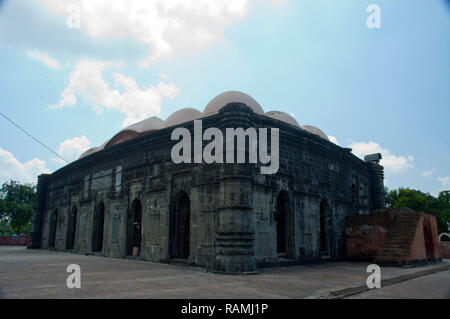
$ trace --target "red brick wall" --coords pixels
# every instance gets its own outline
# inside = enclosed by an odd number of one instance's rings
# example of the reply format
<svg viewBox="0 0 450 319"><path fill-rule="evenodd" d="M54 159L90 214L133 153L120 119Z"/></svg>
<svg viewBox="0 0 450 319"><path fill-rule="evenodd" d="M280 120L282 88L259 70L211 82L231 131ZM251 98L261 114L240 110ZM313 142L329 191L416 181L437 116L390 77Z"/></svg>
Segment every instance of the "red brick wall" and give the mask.
<svg viewBox="0 0 450 319"><path fill-rule="evenodd" d="M429 260L438 260L442 257L441 252L448 251L448 248L440 249L440 245L438 240L437 223L435 217L428 214L418 213L405 208L388 209L380 210L372 214L359 216L349 216L346 220L347 250L347 256L351 259L376 259L377 263L379 262L398 265Z"/></svg>
<svg viewBox="0 0 450 319"><path fill-rule="evenodd" d="M391 220L390 214L380 213L378 214L352 216L348 216L346 220L347 248L347 257L359 259L374 259L379 253L382 248L388 230L390 226L390 218Z"/></svg>
<svg viewBox="0 0 450 319"><path fill-rule="evenodd" d="M442 257L442 258L449 259L450 259L450 242L440 242L440 249Z"/></svg>
<svg viewBox="0 0 450 319"><path fill-rule="evenodd" d="M27 246L29 242L30 239L29 236L19 236L15 237L9 236L0 236L0 245L19 246Z"/></svg>

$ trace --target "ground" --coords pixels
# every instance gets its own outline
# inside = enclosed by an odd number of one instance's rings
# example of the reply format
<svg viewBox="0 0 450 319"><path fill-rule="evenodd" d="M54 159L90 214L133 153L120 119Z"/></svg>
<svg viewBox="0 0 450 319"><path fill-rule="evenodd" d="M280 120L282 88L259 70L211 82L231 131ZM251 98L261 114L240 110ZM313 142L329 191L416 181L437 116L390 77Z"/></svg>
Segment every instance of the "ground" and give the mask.
<svg viewBox="0 0 450 319"><path fill-rule="evenodd" d="M450 261L420 267L404 268L382 267L383 288L368 291L365 288L367 263L337 262L322 264L263 269L261 273L256 275L224 275L211 273L202 268L112 258L100 257L44 250L29 250L24 247L0 246L0 298L192 298L324 298L335 297L366 298L450 298ZM66 267L70 264L78 264L81 269L81 289L69 289L66 285L67 274ZM347 288L358 287L349 296ZM393 284L400 277L402 282Z"/></svg>

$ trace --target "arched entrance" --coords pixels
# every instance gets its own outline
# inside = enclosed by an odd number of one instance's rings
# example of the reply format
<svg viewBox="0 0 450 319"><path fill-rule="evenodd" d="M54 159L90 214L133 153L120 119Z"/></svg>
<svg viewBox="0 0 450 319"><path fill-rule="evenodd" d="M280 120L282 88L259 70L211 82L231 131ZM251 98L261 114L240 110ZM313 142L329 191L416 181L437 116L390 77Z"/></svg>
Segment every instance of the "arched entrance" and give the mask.
<svg viewBox="0 0 450 319"><path fill-rule="evenodd" d="M71 250L74 248L75 238L76 229L77 213L77 208L74 206L69 214L67 230L66 247L67 250Z"/></svg>
<svg viewBox="0 0 450 319"><path fill-rule="evenodd" d="M137 248L136 256L140 255L141 242L142 234L142 207L140 199L136 199L132 202L131 209L127 216L127 255L133 255L133 249Z"/></svg>
<svg viewBox="0 0 450 319"><path fill-rule="evenodd" d="M295 258L292 251L293 239L292 233L293 231L293 225L292 216L290 208L290 201L289 196L287 192L283 190L279 194L277 198L275 215L276 227L277 249L277 253L278 257L283 258Z"/></svg>
<svg viewBox="0 0 450 319"><path fill-rule="evenodd" d="M94 212L93 228L92 241L92 251L95 252L101 252L103 247L102 246L103 240L104 218L105 207L102 201L97 206Z"/></svg>
<svg viewBox="0 0 450 319"><path fill-rule="evenodd" d="M49 231L49 236L48 247L55 247L56 234L57 228L58 215L58 211L59 210L55 209L51 217Z"/></svg>
<svg viewBox="0 0 450 319"><path fill-rule="evenodd" d="M329 234L329 228L327 224L328 214L328 204L327 202L324 198L320 203L320 254L323 256L330 256L330 252L329 241L330 241Z"/></svg>
<svg viewBox="0 0 450 319"><path fill-rule="evenodd" d="M170 221L170 225L169 238L170 242L169 246L170 258L188 259L189 255L190 233L190 202L189 198L187 194L183 192L178 196L178 200L176 200L174 209L171 210Z"/></svg>
<svg viewBox="0 0 450 319"><path fill-rule="evenodd" d="M432 234L429 225L426 223L424 223L423 231L424 235L425 248L426 252L426 258L429 259L434 259L434 248Z"/></svg>

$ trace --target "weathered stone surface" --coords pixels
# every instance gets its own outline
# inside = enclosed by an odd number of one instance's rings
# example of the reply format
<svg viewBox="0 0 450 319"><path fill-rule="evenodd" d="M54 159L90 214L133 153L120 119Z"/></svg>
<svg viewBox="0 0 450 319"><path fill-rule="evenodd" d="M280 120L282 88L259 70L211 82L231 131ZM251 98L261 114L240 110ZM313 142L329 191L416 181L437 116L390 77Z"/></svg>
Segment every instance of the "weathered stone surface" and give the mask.
<svg viewBox="0 0 450 319"><path fill-rule="evenodd" d="M50 175L42 175L39 180L37 204L30 247L49 248L51 217L58 211L54 250L66 250L69 211L77 207L74 252L92 253L92 240L100 235L94 232L94 211L101 202L104 206L102 248L97 254L121 258L127 255L127 243L130 239L130 214L134 214L132 203L138 199L142 208L140 259L158 261L171 261L170 246L177 245L174 230L182 229L181 225L170 226L177 214L186 208L179 207L180 194L187 194L190 204L187 236L189 251L187 262L223 272L252 272L257 270L259 265L271 264L276 265L280 257L299 261L319 258L323 255L345 257L345 216L353 214L368 214L372 208L384 207L383 168L377 164L364 162L345 149L302 129L254 112L242 103L231 103L217 113L202 119L203 128L216 127L224 132L227 127L279 128L280 140L280 168L275 175L260 175L260 164L174 164L171 159L171 148L177 142L170 139L173 128L165 128L121 142L73 162ZM193 121L178 125L189 129L193 137ZM283 205L276 201L282 197ZM285 222L284 228L276 227ZM281 215L279 206L285 209Z"/></svg>

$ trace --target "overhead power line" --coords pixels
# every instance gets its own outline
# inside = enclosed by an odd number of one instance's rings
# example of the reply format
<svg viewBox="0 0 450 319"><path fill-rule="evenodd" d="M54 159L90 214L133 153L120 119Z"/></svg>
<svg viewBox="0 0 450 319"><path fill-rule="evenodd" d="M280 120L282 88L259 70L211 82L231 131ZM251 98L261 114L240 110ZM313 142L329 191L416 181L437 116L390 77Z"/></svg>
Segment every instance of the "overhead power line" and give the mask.
<svg viewBox="0 0 450 319"><path fill-rule="evenodd" d="M57 156L65 162L68 163L70 163L66 160L56 152L39 140L29 133L24 129L8 117L2 113L0 111L0 115L3 117L12 124L23 132L30 137L35 141Z"/></svg>

